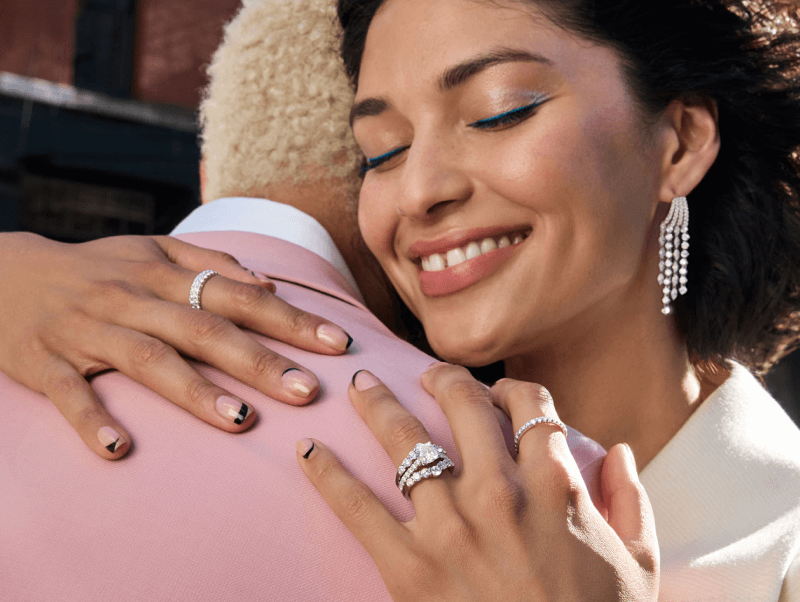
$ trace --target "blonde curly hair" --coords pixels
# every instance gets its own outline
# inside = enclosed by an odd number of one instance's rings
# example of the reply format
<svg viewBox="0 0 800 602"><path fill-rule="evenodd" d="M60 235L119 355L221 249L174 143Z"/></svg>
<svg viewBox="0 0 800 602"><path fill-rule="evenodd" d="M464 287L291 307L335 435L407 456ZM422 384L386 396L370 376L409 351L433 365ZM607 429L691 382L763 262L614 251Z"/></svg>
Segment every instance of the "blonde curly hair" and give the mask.
<svg viewBox="0 0 800 602"><path fill-rule="evenodd" d="M335 178L356 189L361 158L348 122L349 111L354 96L338 54L340 31L333 0L244 0L241 10L224 28L224 38L207 69L209 80L200 109L205 180L204 199L208 201L226 196L261 196L273 184L312 183L321 179Z"/></svg>

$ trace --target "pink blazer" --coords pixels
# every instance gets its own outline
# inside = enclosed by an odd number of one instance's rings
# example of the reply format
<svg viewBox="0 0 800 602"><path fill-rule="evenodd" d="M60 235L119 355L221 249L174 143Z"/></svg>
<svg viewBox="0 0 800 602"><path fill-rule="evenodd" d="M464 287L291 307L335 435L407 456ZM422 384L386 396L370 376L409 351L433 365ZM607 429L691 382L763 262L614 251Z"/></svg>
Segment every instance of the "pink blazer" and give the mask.
<svg viewBox="0 0 800 602"><path fill-rule="evenodd" d="M355 370L369 369L386 382L402 402L424 422L432 436L459 463L446 421L437 404L420 387L419 376L433 359L392 335L367 309L335 269L313 253L286 242L253 233L223 232L180 236L185 241L234 254L245 266L265 273L277 280L278 294L294 305L333 319L355 338L349 354L339 357L318 356L260 337L267 345L314 370L323 385L319 398L306 408L281 404L204 365L197 369L258 408L259 420L247 433L231 434L216 430L115 371L94 378L93 386L108 409L131 431L136 445L125 460L109 463L90 453L49 401L0 374L0 600L9 602L168 601L378 601L390 599L371 560L306 479L295 460L295 440L312 436L325 442L357 477L365 481L398 518L409 519L414 510L394 486L395 467L351 406L346 389ZM605 452L595 443L572 431L568 440L590 489L596 496L598 472Z"/></svg>

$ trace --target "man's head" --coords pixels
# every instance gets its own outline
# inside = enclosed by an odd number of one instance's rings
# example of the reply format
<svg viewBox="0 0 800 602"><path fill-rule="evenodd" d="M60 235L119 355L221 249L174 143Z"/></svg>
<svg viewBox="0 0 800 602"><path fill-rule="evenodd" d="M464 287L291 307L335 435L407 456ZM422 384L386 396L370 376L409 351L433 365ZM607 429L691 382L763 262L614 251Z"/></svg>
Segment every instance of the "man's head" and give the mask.
<svg viewBox="0 0 800 602"><path fill-rule="evenodd" d="M338 53L340 31L333 0L245 0L237 16L225 27L224 39L208 68L209 81L201 107L203 163L201 167L203 203L230 196L265 198L293 206L316 219L328 231L352 271L367 305L391 330L424 348L423 332L394 292L359 234L356 211L361 156L349 125L349 113L354 97Z"/></svg>
<svg viewBox="0 0 800 602"><path fill-rule="evenodd" d="M339 29L334 3L329 0L244 0L241 10L225 28L223 41L208 68L209 82L201 108L204 173L203 202L230 196L265 197L297 206L293 195L298 189L313 190L316 185L340 188L352 205L357 184L357 173L360 156L348 123L348 113L354 97L338 55ZM316 218L321 207L299 207Z"/></svg>

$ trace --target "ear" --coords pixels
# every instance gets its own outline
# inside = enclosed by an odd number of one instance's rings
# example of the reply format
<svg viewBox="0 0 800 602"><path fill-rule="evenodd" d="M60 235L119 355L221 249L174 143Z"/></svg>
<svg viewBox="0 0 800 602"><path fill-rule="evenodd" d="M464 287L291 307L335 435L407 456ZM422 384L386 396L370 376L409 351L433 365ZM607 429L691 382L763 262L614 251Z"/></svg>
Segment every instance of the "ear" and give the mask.
<svg viewBox="0 0 800 602"><path fill-rule="evenodd" d="M661 186L659 192L659 201L671 202L673 198L688 195L701 181L716 159L720 148L717 107L715 102L709 99L699 99L692 102L681 100L675 101L668 106L661 118L664 136Z"/></svg>
<svg viewBox="0 0 800 602"><path fill-rule="evenodd" d="M207 199L206 190L206 184L207 180L206 175L205 161L204 158L201 158L199 168L200 185L200 189L201 203L204 204L210 201Z"/></svg>

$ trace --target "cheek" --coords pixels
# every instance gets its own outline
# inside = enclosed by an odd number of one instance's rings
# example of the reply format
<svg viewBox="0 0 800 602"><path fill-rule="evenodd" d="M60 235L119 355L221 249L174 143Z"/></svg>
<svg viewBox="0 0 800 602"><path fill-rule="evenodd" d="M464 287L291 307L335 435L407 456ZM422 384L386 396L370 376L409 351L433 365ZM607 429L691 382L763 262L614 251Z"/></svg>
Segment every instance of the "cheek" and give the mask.
<svg viewBox="0 0 800 602"><path fill-rule="evenodd" d="M393 254L393 238L396 226L397 215L393 205L389 201L386 191L371 183L365 182L361 189L359 197L358 220L360 230L368 247L386 270L387 267L385 263Z"/></svg>

